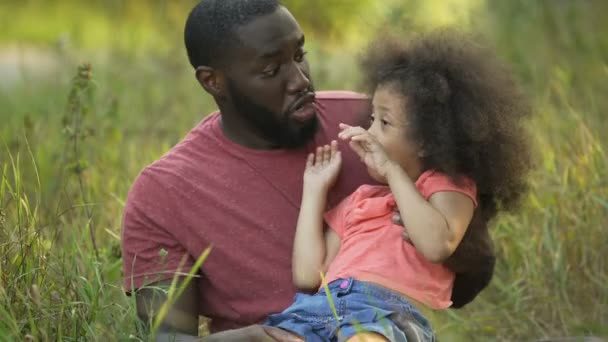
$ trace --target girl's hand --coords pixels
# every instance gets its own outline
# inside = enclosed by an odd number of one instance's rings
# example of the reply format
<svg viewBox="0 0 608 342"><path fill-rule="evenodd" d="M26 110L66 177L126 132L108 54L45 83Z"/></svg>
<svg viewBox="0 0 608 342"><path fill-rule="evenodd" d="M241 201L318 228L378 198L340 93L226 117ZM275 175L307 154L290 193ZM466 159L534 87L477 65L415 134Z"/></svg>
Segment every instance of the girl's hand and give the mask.
<svg viewBox="0 0 608 342"><path fill-rule="evenodd" d="M327 191L335 184L341 167L342 160L341 153L337 147L337 141L333 140L330 145L321 146L317 148L316 153L310 153L308 156L304 173L304 189Z"/></svg>
<svg viewBox="0 0 608 342"><path fill-rule="evenodd" d="M343 130L338 134L338 137L344 140L350 140L349 145L365 164L368 168L376 173L380 176L385 179L390 168L394 166L394 162L390 159L379 142L366 130L361 127L354 127L342 123L338 126Z"/></svg>

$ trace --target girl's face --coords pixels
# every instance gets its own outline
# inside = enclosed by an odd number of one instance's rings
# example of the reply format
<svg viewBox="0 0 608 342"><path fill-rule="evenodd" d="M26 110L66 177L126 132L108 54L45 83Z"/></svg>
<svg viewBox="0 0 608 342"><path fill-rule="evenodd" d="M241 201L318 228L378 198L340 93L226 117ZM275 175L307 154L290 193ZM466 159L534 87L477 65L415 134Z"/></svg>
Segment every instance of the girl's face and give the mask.
<svg viewBox="0 0 608 342"><path fill-rule="evenodd" d="M378 86L373 97L373 112L370 118L371 125L368 131L383 147L389 158L400 165L412 180L416 180L421 172L421 166L419 158L419 147L412 137L408 117L410 116L406 112L406 98L396 90L394 86L388 84ZM386 181L381 179L380 180L378 175L371 174L372 177L379 181Z"/></svg>

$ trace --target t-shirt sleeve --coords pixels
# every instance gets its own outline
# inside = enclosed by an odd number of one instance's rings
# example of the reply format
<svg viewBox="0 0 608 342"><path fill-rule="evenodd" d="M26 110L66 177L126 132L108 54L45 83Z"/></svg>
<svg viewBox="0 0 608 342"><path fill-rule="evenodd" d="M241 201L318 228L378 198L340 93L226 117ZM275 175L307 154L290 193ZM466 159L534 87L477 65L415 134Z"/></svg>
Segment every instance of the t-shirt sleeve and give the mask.
<svg viewBox="0 0 608 342"><path fill-rule="evenodd" d="M342 238L346 228L346 217L352 202L355 195L356 194L352 194L344 199L337 205L333 208L324 213L324 219L328 226L336 232L340 238Z"/></svg>
<svg viewBox="0 0 608 342"><path fill-rule="evenodd" d="M194 260L183 245L171 232L171 226L176 212L171 207L170 196L154 178L144 170L137 179L128 194L123 217L122 239L123 283L125 291L129 293L133 290L154 282L173 278L176 273L188 273L193 265Z"/></svg>
<svg viewBox="0 0 608 342"><path fill-rule="evenodd" d="M454 181L445 174L434 171L425 171L419 178L416 185L423 196L427 201L434 193L448 191L458 192L468 196L472 201L476 208L478 203L477 198L477 190L475 182L469 178L465 177Z"/></svg>

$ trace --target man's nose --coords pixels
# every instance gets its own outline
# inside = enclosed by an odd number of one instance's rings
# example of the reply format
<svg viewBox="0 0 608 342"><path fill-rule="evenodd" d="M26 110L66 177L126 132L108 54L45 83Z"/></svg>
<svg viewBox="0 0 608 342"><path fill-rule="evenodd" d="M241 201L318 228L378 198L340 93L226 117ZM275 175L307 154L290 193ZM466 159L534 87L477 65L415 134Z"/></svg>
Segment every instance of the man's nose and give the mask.
<svg viewBox="0 0 608 342"><path fill-rule="evenodd" d="M292 68L288 82L288 91L291 93L299 93L309 88L310 86L310 81L303 67L297 63L293 63Z"/></svg>

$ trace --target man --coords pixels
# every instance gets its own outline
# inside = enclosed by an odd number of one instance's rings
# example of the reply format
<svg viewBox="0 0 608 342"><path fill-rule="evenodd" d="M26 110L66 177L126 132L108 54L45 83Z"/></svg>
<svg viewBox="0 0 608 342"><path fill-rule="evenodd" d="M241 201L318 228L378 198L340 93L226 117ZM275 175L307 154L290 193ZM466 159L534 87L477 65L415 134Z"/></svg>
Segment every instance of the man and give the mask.
<svg viewBox="0 0 608 342"><path fill-rule="evenodd" d="M196 336L199 313L211 318L211 332L241 327L261 321L270 313L280 311L289 305L295 292L291 277L291 253L301 193L301 178L307 154L317 146L336 138L340 121L355 124L368 113L366 98L353 93L314 93L304 47L305 37L292 15L274 0L243 1L235 0L204 0L192 10L185 27L185 41L189 58L200 84L216 101L220 113L213 114L194 128L186 138L159 160L143 170L130 191L125 209L123 235L124 285L129 291L146 285L168 283L177 272L188 272L196 259L207 247L212 246L212 252L201 268L200 277L193 280L167 316L164 327ZM344 147L345 175L339 179L328 205L333 206L363 183L371 181L356 156ZM137 291L138 310L144 318L151 308L162 303L162 296L153 300L152 289ZM246 333L262 336L263 330L250 328ZM180 269L184 254L187 259Z"/></svg>
<svg viewBox="0 0 608 342"><path fill-rule="evenodd" d="M307 154L315 148L336 138L340 122L359 126L369 113L367 100L358 94L347 92L314 92L304 48L305 37L293 16L275 0L204 0L192 10L185 26L185 42L190 62L195 69L198 82L214 99L219 109L196 126L183 140L160 159L142 171L130 190L125 209L123 225L123 263L125 288L136 295L138 314L146 322L167 298L152 287L167 285L176 274L186 274L207 247L213 248L201 269L166 315L159 336L170 338L175 333L193 336L197 334L199 314L211 317L210 332L223 332L209 336L209 340L288 340L293 337L285 332L252 324L260 322L270 313L281 311L290 304L295 293L291 275L292 246L301 193L301 178ZM362 164L347 147L343 147L343 173L328 198L328 207L332 207L362 184L372 182Z"/></svg>

